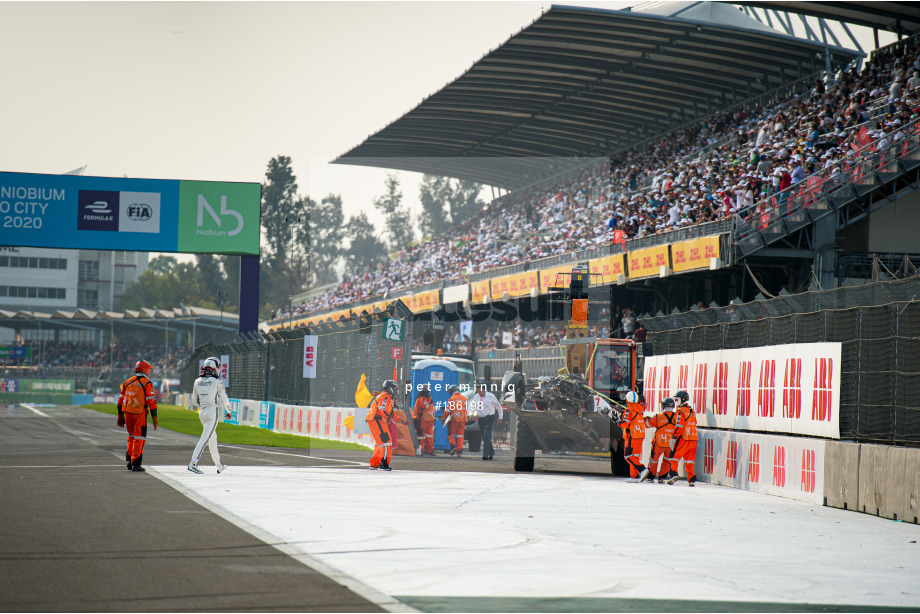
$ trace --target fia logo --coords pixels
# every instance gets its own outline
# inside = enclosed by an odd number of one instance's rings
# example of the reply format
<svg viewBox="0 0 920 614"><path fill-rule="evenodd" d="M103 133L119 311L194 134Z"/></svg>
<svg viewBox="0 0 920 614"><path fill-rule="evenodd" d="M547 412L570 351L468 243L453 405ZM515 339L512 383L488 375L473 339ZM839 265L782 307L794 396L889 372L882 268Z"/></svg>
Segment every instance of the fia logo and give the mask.
<svg viewBox="0 0 920 614"><path fill-rule="evenodd" d="M130 219L134 221L147 221L151 219L153 215L153 210L151 206L145 203L132 203L128 205L127 214Z"/></svg>

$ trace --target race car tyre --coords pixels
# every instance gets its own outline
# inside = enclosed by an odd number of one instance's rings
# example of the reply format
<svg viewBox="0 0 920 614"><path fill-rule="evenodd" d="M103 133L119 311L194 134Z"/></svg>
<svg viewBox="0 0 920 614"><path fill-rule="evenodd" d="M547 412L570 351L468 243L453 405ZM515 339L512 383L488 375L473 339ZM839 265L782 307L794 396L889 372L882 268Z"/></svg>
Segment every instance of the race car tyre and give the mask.
<svg viewBox="0 0 920 614"><path fill-rule="evenodd" d="M534 455L536 444L532 433L529 428L519 417L515 416L514 437L515 444L514 449L514 470L518 472L532 472L534 468Z"/></svg>

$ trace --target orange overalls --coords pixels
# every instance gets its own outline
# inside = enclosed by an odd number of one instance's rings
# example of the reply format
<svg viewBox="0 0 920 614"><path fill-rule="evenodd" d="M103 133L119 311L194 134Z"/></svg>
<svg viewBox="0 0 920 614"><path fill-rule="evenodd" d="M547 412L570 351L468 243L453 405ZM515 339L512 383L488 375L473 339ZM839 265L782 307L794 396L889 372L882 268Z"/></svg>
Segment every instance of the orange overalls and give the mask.
<svg viewBox="0 0 920 614"><path fill-rule="evenodd" d="M420 446L423 453L434 454L434 445L433 441L434 435L435 409L434 405L430 397L425 397L419 396L416 401L412 414L413 420L418 419L422 433L420 437Z"/></svg>
<svg viewBox="0 0 920 614"><path fill-rule="evenodd" d="M451 418L448 427L448 441L459 457L462 453L464 440L465 428L467 421L467 400L463 395L457 392L448 399L445 414L449 413Z"/></svg>
<svg viewBox="0 0 920 614"><path fill-rule="evenodd" d="M622 416L620 426L623 431L624 451L624 457L629 465L631 478L636 478L645 468L641 462L641 457L646 429L646 425L643 417L644 407L641 403L627 403L627 409Z"/></svg>
<svg viewBox="0 0 920 614"><path fill-rule="evenodd" d="M674 411L665 411L644 420L648 428L655 428L656 430L650 458L649 468L652 474L662 479L670 470L670 464L668 460L671 451L670 446L671 439L676 427L674 423L675 415Z"/></svg>
<svg viewBox="0 0 920 614"><path fill-rule="evenodd" d="M127 442L126 461L129 466L140 466L142 462L142 455L145 444L147 431L147 414L148 408L152 417L157 417L157 404L151 381L141 374L136 374L123 382L117 406L124 414L126 428L128 433Z"/></svg>
<svg viewBox="0 0 920 614"><path fill-rule="evenodd" d="M387 391L379 393L370 406L366 418L370 431L375 441L374 452L370 461L370 466L375 469L382 465L389 466L392 443L389 425L391 421L396 422L396 416L394 415L395 401Z"/></svg>
<svg viewBox="0 0 920 614"><path fill-rule="evenodd" d="M697 419L689 404L683 404L676 411L676 428L674 434L676 445L671 462L671 470L676 473L681 459L685 460L685 468L688 482L695 481L695 458L697 451L698 436L697 427Z"/></svg>

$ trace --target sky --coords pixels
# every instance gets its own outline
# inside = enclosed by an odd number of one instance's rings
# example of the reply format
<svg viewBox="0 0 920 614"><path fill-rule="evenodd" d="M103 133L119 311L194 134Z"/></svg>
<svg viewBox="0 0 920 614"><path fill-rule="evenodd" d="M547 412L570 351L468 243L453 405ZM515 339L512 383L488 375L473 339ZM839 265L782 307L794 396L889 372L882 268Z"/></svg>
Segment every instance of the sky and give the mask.
<svg viewBox="0 0 920 614"><path fill-rule="evenodd" d="M386 170L328 163L397 119L466 71L473 63L539 17L553 2L508 2L0 2L0 53L4 85L0 113L4 120L0 170L58 174L86 165L86 175L143 178L262 182L268 161L278 155L290 156L301 194L318 200L329 193L342 194L346 216L366 211L373 222L382 223L382 217L372 206L374 197L383 194ZM406 203L418 212L418 173L399 172ZM620 9L637 3L556 1L560 4Z"/></svg>

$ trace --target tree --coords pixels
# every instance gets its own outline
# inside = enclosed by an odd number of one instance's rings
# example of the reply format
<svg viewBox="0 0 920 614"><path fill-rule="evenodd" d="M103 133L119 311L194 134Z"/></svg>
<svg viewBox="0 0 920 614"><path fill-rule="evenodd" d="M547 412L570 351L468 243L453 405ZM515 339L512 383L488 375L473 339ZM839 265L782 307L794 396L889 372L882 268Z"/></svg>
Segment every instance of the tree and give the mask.
<svg viewBox="0 0 920 614"><path fill-rule="evenodd" d="M277 156L268 162L265 182L262 187L262 230L264 234L260 265L260 303L263 316L273 307L289 305L291 295L301 290L307 277L306 242L304 235L307 201L297 196L298 186L291 165L291 159L286 156Z"/></svg>
<svg viewBox="0 0 920 614"><path fill-rule="evenodd" d="M447 210L452 192L449 178L425 174L420 185L420 191L419 195L422 208L420 219L420 228L423 236L432 237L437 236L449 227L450 223Z"/></svg>
<svg viewBox="0 0 920 614"><path fill-rule="evenodd" d="M324 285L338 280L338 274L336 268L344 252L342 245L344 224L344 216L341 196L331 194L323 198L319 204L307 198L309 215L309 256L311 277L310 281L317 285Z"/></svg>
<svg viewBox="0 0 920 614"><path fill-rule="evenodd" d="M388 247L392 252L408 246L415 238L410 215L408 210L402 203L403 196L397 175L388 174L385 184L386 188L385 194L374 200L374 206L385 215L386 232L389 243Z"/></svg>
<svg viewBox="0 0 920 614"><path fill-rule="evenodd" d="M185 262L179 264L173 256L159 256L151 262L149 267L136 281L127 288L120 302L119 309L139 309L145 307L159 307L165 309L175 308L182 304L219 309L216 293L210 290L197 264ZM225 311L236 312L238 308L235 293L229 293L229 302L224 307Z"/></svg>
<svg viewBox="0 0 920 614"><path fill-rule="evenodd" d="M350 217L346 225L346 232L350 240L349 246L345 253L346 275L350 277L357 271L365 267L368 262L386 257L386 246L375 235L375 229L368 219L365 211L355 216Z"/></svg>
<svg viewBox="0 0 920 614"><path fill-rule="evenodd" d="M460 223L473 217L486 205L479 197L482 189L482 185L473 181L459 180L453 188L449 197L450 209L451 217L454 224Z"/></svg>

